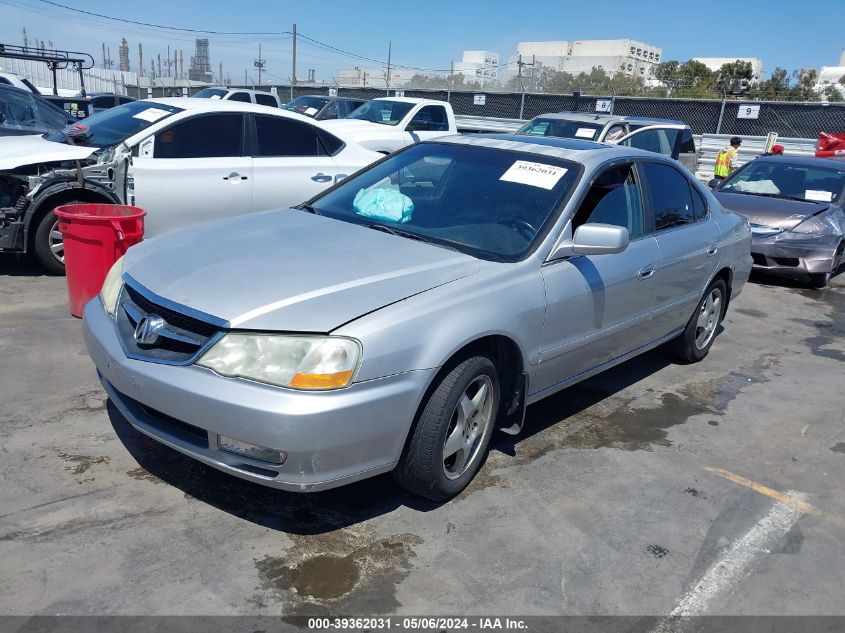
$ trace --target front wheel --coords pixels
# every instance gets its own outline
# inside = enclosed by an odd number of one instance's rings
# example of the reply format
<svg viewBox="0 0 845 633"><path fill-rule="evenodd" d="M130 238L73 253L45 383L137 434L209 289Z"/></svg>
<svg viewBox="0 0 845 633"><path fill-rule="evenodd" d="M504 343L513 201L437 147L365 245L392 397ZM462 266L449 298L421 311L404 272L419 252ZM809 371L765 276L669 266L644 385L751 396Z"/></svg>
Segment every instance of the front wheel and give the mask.
<svg viewBox="0 0 845 633"><path fill-rule="evenodd" d="M412 492L435 501L445 500L461 492L473 478L484 458L495 425L500 396L500 387L496 368L488 357L479 356L467 359L450 371L438 384L425 403L398 465L394 471L394 477L400 485Z"/></svg>
<svg viewBox="0 0 845 633"><path fill-rule="evenodd" d="M684 331L674 342L673 352L680 359L689 363L701 361L707 355L716 335L717 330L725 311L725 302L727 298L727 288L723 279L716 279L708 287L690 319Z"/></svg>
<svg viewBox="0 0 845 633"><path fill-rule="evenodd" d="M35 257L43 267L55 274L65 274L63 237L58 227L58 218L52 209L41 218L36 228L33 244Z"/></svg>

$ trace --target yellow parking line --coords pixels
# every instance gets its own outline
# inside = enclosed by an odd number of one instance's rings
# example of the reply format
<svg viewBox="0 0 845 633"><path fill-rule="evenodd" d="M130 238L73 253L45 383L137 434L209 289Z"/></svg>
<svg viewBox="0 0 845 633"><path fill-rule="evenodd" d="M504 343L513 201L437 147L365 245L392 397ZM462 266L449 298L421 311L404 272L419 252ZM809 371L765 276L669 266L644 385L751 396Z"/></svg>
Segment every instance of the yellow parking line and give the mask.
<svg viewBox="0 0 845 633"><path fill-rule="evenodd" d="M706 467L704 469L732 482L750 489L767 496L787 506L795 509L803 513L823 517L827 520L841 527L845 527L845 519L836 515L826 512L809 503L796 498L790 495L773 489L731 472L718 468Z"/></svg>

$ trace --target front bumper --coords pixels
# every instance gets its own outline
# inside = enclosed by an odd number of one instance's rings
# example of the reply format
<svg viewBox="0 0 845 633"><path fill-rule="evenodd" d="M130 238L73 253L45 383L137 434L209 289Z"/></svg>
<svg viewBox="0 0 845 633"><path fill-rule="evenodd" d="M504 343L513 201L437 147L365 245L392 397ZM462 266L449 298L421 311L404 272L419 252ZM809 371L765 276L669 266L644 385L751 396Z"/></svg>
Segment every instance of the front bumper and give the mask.
<svg viewBox="0 0 845 633"><path fill-rule="evenodd" d="M87 348L110 399L136 429L162 443L222 471L262 484L290 491L314 491L331 488L391 470L399 458L418 405L435 369L406 372L355 384L345 389L327 392L303 392L272 387L247 380L222 377L209 370L195 366L173 366L127 358L120 343L113 319L106 314L97 296L84 307L84 331ZM288 453L283 465L275 465L219 450L217 438L219 434Z"/></svg>
<svg viewBox="0 0 845 633"><path fill-rule="evenodd" d="M762 237L753 235L751 250L755 270L779 275L800 277L812 274L833 272L841 256L841 237L835 235L804 242L777 240L773 237Z"/></svg>

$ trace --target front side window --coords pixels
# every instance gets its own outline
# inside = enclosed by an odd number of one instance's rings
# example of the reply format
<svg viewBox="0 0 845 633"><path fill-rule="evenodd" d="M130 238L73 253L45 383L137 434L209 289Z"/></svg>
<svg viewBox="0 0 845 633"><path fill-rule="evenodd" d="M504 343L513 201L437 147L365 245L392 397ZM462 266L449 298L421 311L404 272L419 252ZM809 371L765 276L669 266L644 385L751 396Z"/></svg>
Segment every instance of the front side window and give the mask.
<svg viewBox="0 0 845 633"><path fill-rule="evenodd" d="M256 156L265 157L306 156L315 156L320 154L319 140L314 128L310 124L279 117L258 115L255 119L258 142L258 151Z"/></svg>
<svg viewBox="0 0 845 633"><path fill-rule="evenodd" d="M606 142L610 142L615 141L625 135L626 131L625 125L617 124L610 127L605 135L604 140Z"/></svg>
<svg viewBox="0 0 845 633"><path fill-rule="evenodd" d="M536 118L527 124L516 133L519 135L548 136L562 138L569 138L596 141L602 128L601 124L552 118Z"/></svg>
<svg viewBox="0 0 845 633"><path fill-rule="evenodd" d="M413 128L422 129L429 131L448 131L448 121L445 108L441 106L425 106L415 115L409 125Z"/></svg>
<svg viewBox="0 0 845 633"><path fill-rule="evenodd" d="M335 101L327 105L320 114L320 119L334 119L341 118L338 113L338 109L339 105L337 101Z"/></svg>
<svg viewBox="0 0 845 633"><path fill-rule="evenodd" d="M681 145L679 150L681 154L695 154L696 150L693 135L691 130L687 128L683 130L682 135Z"/></svg>
<svg viewBox="0 0 845 633"><path fill-rule="evenodd" d="M70 117L64 111L43 99L36 97L34 103L38 118L44 123L55 130L60 130L69 123Z"/></svg>
<svg viewBox="0 0 845 633"><path fill-rule="evenodd" d="M498 261L515 261L522 257L541 237L554 218L562 200L577 182L581 169L576 163L552 157L483 147L443 143L420 143L403 150L340 184L312 202L313 208L321 215L453 248L476 257Z"/></svg>
<svg viewBox="0 0 845 633"><path fill-rule="evenodd" d="M719 191L814 201L838 203L845 185L845 169L839 170L834 168L810 166L788 163L789 158L778 157L771 160L757 160L749 162L733 174L719 187Z"/></svg>
<svg viewBox="0 0 845 633"><path fill-rule="evenodd" d="M689 180L678 171L669 165L646 162L641 165L648 183L656 230L661 230L692 223L696 220Z"/></svg>
<svg viewBox="0 0 845 633"><path fill-rule="evenodd" d="M640 237L644 234L643 209L641 190L632 165L621 165L609 169L597 177L591 186L575 214L572 221L573 231L584 223L600 223L624 227L628 229L630 238Z"/></svg>
<svg viewBox="0 0 845 633"><path fill-rule="evenodd" d="M228 98L228 100L239 102L251 103L252 101L250 97L249 93L241 92L233 92Z"/></svg>
<svg viewBox="0 0 845 633"><path fill-rule="evenodd" d="M384 100L374 100L367 102L350 114L347 118L363 120L385 125L396 126L408 114L415 104L407 102L387 100Z"/></svg>
<svg viewBox="0 0 845 633"><path fill-rule="evenodd" d="M168 159L183 158L233 157L242 156L243 138L243 115L234 113L199 116L178 123L155 135L154 158Z"/></svg>

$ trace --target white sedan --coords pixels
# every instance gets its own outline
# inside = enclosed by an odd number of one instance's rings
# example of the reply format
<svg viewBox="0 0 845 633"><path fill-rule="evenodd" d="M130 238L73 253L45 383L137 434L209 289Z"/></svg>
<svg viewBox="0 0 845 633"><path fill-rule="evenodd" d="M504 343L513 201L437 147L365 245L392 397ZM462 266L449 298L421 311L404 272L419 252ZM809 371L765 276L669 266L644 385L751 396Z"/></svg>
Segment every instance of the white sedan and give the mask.
<svg viewBox="0 0 845 633"><path fill-rule="evenodd" d="M0 139L0 186L6 180L21 189L29 203L19 211L26 233L35 237L14 242L23 231L5 236L0 225L0 250L23 252L31 249L45 266L60 273L63 269L63 248L53 208L71 202L131 203L146 209L145 232L148 238L175 229L243 213L289 207L300 203L370 163L383 157L347 139L342 132L328 131L321 122L280 109L234 101L181 98L140 100L113 108L50 136Z"/></svg>

